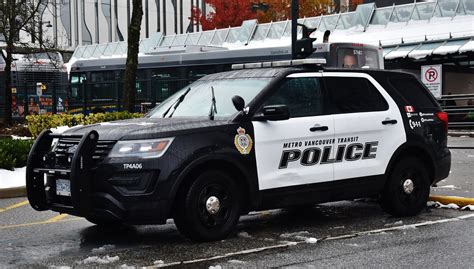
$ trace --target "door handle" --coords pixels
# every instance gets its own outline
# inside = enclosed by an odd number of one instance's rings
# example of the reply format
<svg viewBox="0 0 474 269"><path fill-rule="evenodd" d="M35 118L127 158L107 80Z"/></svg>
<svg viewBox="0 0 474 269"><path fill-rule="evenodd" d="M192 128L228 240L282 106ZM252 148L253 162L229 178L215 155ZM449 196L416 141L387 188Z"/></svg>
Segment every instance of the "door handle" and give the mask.
<svg viewBox="0 0 474 269"><path fill-rule="evenodd" d="M383 125L393 124L397 124L397 120L393 119L393 120L388 119L383 121L382 122Z"/></svg>
<svg viewBox="0 0 474 269"><path fill-rule="evenodd" d="M328 130L328 126L314 126L309 129L311 132L320 131L326 131Z"/></svg>

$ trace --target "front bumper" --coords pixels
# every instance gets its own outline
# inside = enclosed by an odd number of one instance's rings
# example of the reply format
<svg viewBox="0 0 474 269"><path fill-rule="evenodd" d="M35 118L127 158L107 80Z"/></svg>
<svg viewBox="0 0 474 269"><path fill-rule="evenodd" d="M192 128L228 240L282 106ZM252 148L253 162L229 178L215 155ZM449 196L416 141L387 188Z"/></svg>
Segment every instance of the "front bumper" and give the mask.
<svg viewBox="0 0 474 269"><path fill-rule="evenodd" d="M42 132L31 149L27 164L26 183L28 198L32 207L37 210L50 210L98 220L111 221L116 221L133 224L164 223L167 217L170 203L167 199L159 199L155 192L159 171L150 169L141 171L122 171L118 169L119 165L107 164L98 166L93 158L98 142L99 135L95 130L83 135L66 135L54 134L48 130ZM53 139L65 139L77 139L79 142L73 154L68 167L59 167L48 165L45 159L47 155L51 153L51 146ZM70 181L70 196L57 195L55 182L59 179Z"/></svg>

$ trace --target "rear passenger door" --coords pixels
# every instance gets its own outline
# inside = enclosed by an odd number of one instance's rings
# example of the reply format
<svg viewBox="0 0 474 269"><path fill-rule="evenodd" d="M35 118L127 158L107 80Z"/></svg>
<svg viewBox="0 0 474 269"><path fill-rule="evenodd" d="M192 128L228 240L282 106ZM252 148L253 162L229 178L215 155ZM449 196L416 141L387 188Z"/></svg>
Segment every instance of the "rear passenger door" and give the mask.
<svg viewBox="0 0 474 269"><path fill-rule="evenodd" d="M384 174L390 159L399 146L407 140L400 112L396 104L390 96L375 79L364 73L336 73L326 72L323 77L331 100L331 112L334 118L335 137L334 172L334 179L339 180Z"/></svg>
<svg viewBox="0 0 474 269"><path fill-rule="evenodd" d="M334 128L332 116L327 113L324 89L321 83L321 73L305 73L303 74L292 74L279 86L274 89L262 106L271 105L287 105L290 112L290 119L278 121L253 121L255 141L255 149L259 188L261 190L289 187L305 186L309 184L333 180L333 163L327 161L332 153L331 144L334 138Z"/></svg>

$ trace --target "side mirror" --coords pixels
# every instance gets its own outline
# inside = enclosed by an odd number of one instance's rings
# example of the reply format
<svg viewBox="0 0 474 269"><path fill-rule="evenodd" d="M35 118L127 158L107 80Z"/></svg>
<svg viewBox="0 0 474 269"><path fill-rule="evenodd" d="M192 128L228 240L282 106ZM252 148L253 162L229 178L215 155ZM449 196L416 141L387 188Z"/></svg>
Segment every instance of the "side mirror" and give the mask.
<svg viewBox="0 0 474 269"><path fill-rule="evenodd" d="M241 96L237 95L236 95L232 97L232 100L233 104L237 111L241 111L243 110L245 106L245 102L243 98Z"/></svg>
<svg viewBox="0 0 474 269"><path fill-rule="evenodd" d="M290 118L290 113L288 107L285 105L267 105L269 106L264 106L262 110L262 114L254 117L253 119L259 121L271 120L270 121L286 120Z"/></svg>

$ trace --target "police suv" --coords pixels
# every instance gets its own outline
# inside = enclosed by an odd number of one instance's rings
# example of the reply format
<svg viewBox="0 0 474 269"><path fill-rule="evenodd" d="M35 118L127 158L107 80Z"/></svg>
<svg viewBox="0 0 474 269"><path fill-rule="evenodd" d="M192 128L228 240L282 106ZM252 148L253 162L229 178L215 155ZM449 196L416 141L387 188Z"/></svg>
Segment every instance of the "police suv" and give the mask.
<svg viewBox="0 0 474 269"><path fill-rule="evenodd" d="M179 91L142 118L72 128L61 135L44 130L36 141L29 156L27 168L27 190L30 203L35 210L49 210L81 216L98 225L139 224L162 224L172 217L180 232L193 240L204 241L223 239L232 233L241 215L250 211L373 196L379 197L383 209L394 216L409 216L417 214L425 207L431 185L447 177L450 169L451 157L447 145L447 117L430 93L414 76L407 73L365 69L333 69L321 67L317 59L236 65L237 70L209 75Z"/></svg>

